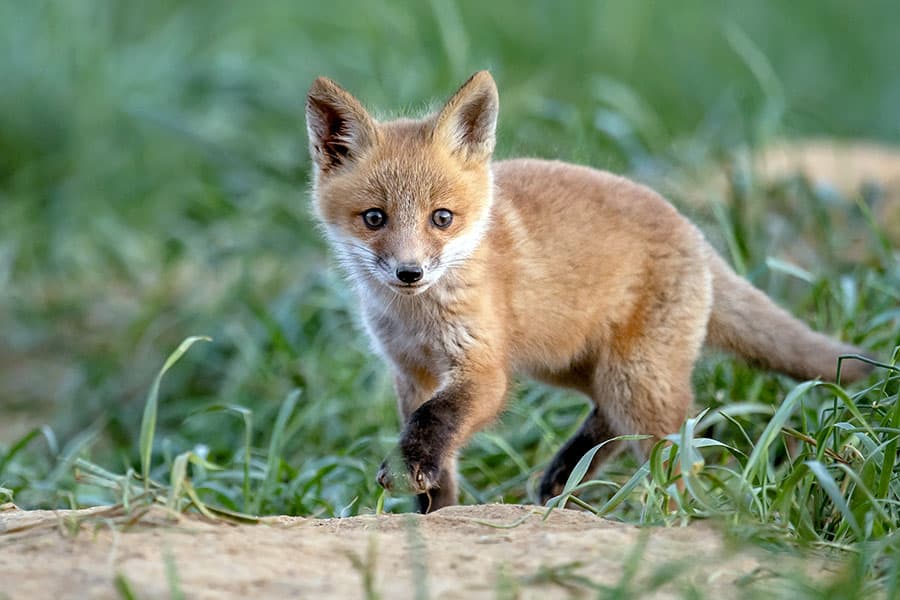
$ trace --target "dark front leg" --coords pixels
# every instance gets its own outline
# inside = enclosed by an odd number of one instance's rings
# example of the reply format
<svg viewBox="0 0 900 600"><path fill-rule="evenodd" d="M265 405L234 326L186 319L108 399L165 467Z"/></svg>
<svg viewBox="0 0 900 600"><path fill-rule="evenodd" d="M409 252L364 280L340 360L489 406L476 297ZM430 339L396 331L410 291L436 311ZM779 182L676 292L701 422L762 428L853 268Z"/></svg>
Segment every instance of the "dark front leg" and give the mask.
<svg viewBox="0 0 900 600"><path fill-rule="evenodd" d="M458 440L462 424L473 403L472 391L469 386L454 385L438 392L431 400L422 405L411 414L401 435L399 447L407 466L412 488L415 492L422 493L439 487L443 464L452 451L463 444Z"/></svg>
<svg viewBox="0 0 900 600"><path fill-rule="evenodd" d="M506 391L507 377L501 368L477 373L457 376L436 392L434 396L411 413L401 436L399 448L407 469L410 485L413 491L420 495L419 504L424 513L456 502L455 458L459 450L475 432L496 418L503 406ZM392 477L383 467L378 481L391 483Z"/></svg>
<svg viewBox="0 0 900 600"><path fill-rule="evenodd" d="M397 397L397 405L402 427L405 426L413 412L433 396L437 388L437 380L432 373L420 367L413 365L403 365L395 374L394 384ZM376 475L376 481L383 488L390 491L399 491L408 487L405 481L395 481L395 476L403 471L402 458L394 453L383 461Z"/></svg>

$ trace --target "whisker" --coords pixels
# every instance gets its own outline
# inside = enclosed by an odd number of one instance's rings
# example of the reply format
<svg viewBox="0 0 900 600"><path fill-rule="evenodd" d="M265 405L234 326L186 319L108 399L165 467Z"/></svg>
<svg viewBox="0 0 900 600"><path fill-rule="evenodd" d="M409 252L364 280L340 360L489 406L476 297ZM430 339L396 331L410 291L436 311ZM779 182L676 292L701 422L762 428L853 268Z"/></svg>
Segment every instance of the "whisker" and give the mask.
<svg viewBox="0 0 900 600"><path fill-rule="evenodd" d="M361 244L355 242L342 240L334 240L336 244L342 245L351 248L361 251L365 254L376 259L380 261L383 260L379 255L369 248Z"/></svg>

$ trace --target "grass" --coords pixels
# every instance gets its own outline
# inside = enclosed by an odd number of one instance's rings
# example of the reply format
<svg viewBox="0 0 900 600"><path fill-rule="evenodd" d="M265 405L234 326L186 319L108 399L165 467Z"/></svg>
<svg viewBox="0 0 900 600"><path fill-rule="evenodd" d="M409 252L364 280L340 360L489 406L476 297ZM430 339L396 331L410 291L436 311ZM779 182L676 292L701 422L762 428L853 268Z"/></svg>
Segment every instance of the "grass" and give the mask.
<svg viewBox="0 0 900 600"><path fill-rule="evenodd" d="M677 9L642 1L621 5L589 2L377 3L310 6L275 0L251 6L169 0L140 6L98 0L80 3L38 2L0 8L0 324L0 500L36 507L158 501L180 511L192 507L239 519L246 514L342 515L412 509L409 498L382 496L373 474L396 440L398 426L388 374L372 356L356 322L354 300L332 265L308 212L303 96L314 75L329 74L377 109L416 113L451 92L472 70L491 67L503 96L498 155L537 155L592 164L662 183L716 162L729 166L725 203L709 204L683 193L672 195L742 273L808 323L875 351L883 364L866 384L852 388L790 381L722 356L709 356L694 373L699 407L706 410L641 465L626 456L605 468L597 482L572 480L565 499L607 517L643 524L676 523L695 518L724 518L736 539L837 550L849 556L848 571L828 584L797 581L797 594L851 596L854 589L897 590L898 448L900 417L896 347L900 344L900 273L896 252L874 212L879 190L862 189L849 198L802 180L756 182L745 168L744 153L779 137L846 136L900 142L900 79L896 75L893 2L874 0L852 10L841 2L681 3ZM523 382L500 424L475 438L461 459L463 502L530 501L541 468L587 412L578 396ZM166 357L184 341L202 335L213 339L181 356ZM683 496L673 484L675 463L686 476Z"/></svg>

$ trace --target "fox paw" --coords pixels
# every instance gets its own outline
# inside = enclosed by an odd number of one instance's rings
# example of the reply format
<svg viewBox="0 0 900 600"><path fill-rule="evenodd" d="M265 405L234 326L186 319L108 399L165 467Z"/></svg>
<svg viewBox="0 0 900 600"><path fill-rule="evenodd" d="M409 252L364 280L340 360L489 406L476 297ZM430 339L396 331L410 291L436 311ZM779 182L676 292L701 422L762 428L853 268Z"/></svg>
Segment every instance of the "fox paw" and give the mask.
<svg viewBox="0 0 900 600"><path fill-rule="evenodd" d="M545 505L550 499L560 494L564 488L564 484L568 477L568 473L563 469L552 464L545 473L540 483L538 490L538 494L541 505Z"/></svg>
<svg viewBox="0 0 900 600"><path fill-rule="evenodd" d="M408 466L411 487L415 493L424 493L435 488L439 487L440 468L438 466L424 463L413 463Z"/></svg>
<svg viewBox="0 0 900 600"><path fill-rule="evenodd" d="M408 490L414 493L423 493L438 487L440 468L430 464L417 462L407 466ZM397 481L390 463L391 461L386 459L381 465L376 475L376 482L387 491L396 491ZM400 481L402 490L405 483L401 477Z"/></svg>
<svg viewBox="0 0 900 600"><path fill-rule="evenodd" d="M376 475L376 482L384 489L388 491L392 490L394 486L394 479L387 460L382 462Z"/></svg>
<svg viewBox="0 0 900 600"><path fill-rule="evenodd" d="M549 500L561 494L564 486L559 483L552 482L546 483L547 482L541 484L538 491L539 501L541 505L546 505Z"/></svg>

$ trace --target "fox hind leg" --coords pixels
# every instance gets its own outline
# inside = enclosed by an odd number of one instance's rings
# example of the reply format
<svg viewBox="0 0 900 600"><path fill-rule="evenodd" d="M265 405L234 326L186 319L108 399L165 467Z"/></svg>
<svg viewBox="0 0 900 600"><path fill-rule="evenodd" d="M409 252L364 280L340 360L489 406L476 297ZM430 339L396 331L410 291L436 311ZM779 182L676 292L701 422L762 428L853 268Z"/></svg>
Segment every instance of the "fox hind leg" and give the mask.
<svg viewBox="0 0 900 600"><path fill-rule="evenodd" d="M653 445L664 436L677 431L684 419L688 416L693 400L688 373L674 386L671 373L661 372L653 376L643 373L638 384L633 377L623 374L597 373L595 405L576 434L559 450L544 473L539 489L539 496L542 504L560 493L579 460L595 446L621 435L634 434L646 434L652 437L637 442L632 446L640 458L645 459ZM597 452L588 471L588 475L624 448L622 440L605 444Z"/></svg>
<svg viewBox="0 0 900 600"><path fill-rule="evenodd" d="M539 496L541 504L545 504L551 498L561 493L565 484L579 460L592 448L616 436L607 419L598 407L594 406L575 435L568 440L557 453L544 473L539 488ZM622 444L618 442L611 442L601 447L595 455L589 472L594 470L603 462L621 450Z"/></svg>

